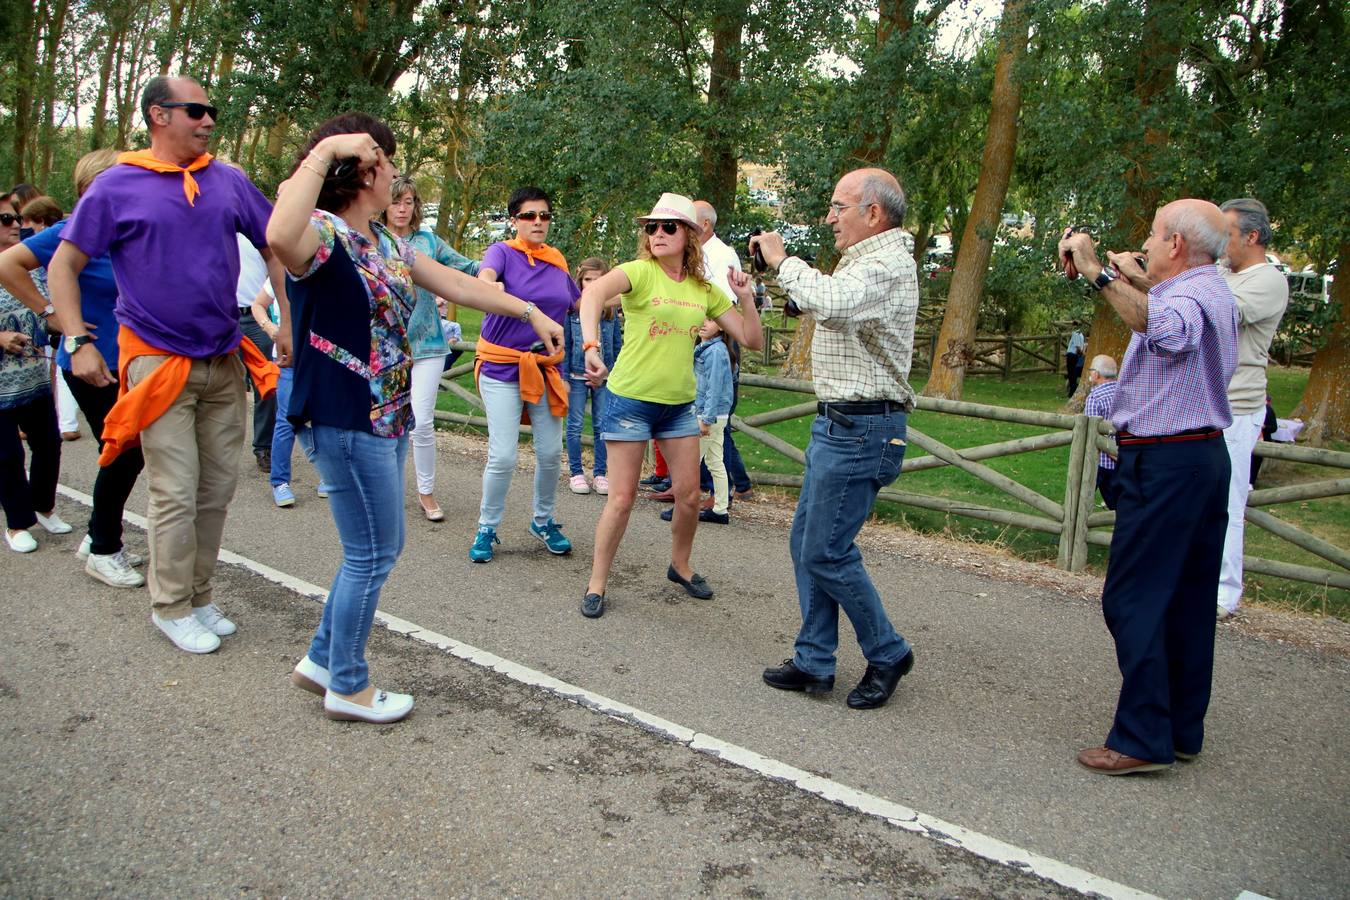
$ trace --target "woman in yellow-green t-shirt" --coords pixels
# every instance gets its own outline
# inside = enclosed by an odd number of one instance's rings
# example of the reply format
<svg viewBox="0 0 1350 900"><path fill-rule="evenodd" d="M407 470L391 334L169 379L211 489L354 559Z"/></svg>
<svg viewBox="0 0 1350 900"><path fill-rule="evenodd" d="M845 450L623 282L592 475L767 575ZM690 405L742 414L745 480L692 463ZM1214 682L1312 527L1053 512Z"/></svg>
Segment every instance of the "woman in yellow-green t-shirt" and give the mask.
<svg viewBox="0 0 1350 900"><path fill-rule="evenodd" d="M735 310L724 294L705 281L697 216L690 198L665 192L642 222L636 260L621 265L586 287L581 296L581 315L587 378L594 386L606 381L611 396L602 433L608 453L610 492L596 530L594 564L581 609L584 616L596 619L603 614L608 572L626 528L636 493L646 441L654 438L670 469L675 505L672 520L672 552L667 577L698 599L711 599L714 590L692 568L690 558L697 521L699 448L699 425L691 407L695 396L693 353L699 327L707 317L716 320L727 334L750 350L762 349L763 335L746 274L732 270L728 277L745 316ZM598 349L598 324L603 307L620 303L624 314L624 344L610 375Z"/></svg>

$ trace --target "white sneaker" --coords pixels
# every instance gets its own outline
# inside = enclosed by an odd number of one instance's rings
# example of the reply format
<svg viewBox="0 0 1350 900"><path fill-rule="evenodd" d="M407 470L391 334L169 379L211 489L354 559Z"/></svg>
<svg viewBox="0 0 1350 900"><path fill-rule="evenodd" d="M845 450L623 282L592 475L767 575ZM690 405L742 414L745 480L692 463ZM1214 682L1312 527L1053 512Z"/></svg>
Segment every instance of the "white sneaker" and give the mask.
<svg viewBox="0 0 1350 900"><path fill-rule="evenodd" d="M48 532L54 534L65 534L73 531L72 526L62 520L54 510L50 516L46 516L40 513L35 513L38 523Z"/></svg>
<svg viewBox="0 0 1350 900"><path fill-rule="evenodd" d="M325 714L332 720L357 721L378 724L397 721L407 716L412 710L414 701L411 695L376 690L370 706L366 706L341 698L330 689L325 693L324 702Z"/></svg>
<svg viewBox="0 0 1350 900"><path fill-rule="evenodd" d="M569 482L569 486L571 491L576 494L583 495L591 493L591 489L590 485L583 474L578 474L570 477Z"/></svg>
<svg viewBox="0 0 1350 900"><path fill-rule="evenodd" d="M195 615L189 615L176 619L162 619L157 614L152 612L152 621L178 648L191 653L201 654L213 652L220 647L220 638L205 628Z"/></svg>
<svg viewBox="0 0 1350 900"><path fill-rule="evenodd" d="M202 607L194 607L193 614L203 627L217 636L226 636L234 634L237 630L237 626L227 618L214 602Z"/></svg>
<svg viewBox="0 0 1350 900"><path fill-rule="evenodd" d="M1216 620L1220 622L1225 621L1235 616L1236 610L1229 611L1221 605L1216 605Z"/></svg>
<svg viewBox="0 0 1350 900"><path fill-rule="evenodd" d="M292 672L291 681L295 686L320 696L324 696L330 685L331 676L329 670L313 662L306 653Z"/></svg>
<svg viewBox="0 0 1350 900"><path fill-rule="evenodd" d="M36 551L38 547L36 540L28 530L22 529L12 533L6 528L5 533L6 542L11 550L20 553L30 553Z"/></svg>
<svg viewBox="0 0 1350 900"><path fill-rule="evenodd" d="M138 588L145 584L145 578L128 564L123 552L108 555L88 554L84 571L93 578L111 586L121 588Z"/></svg>
<svg viewBox="0 0 1350 900"><path fill-rule="evenodd" d="M127 565L134 567L140 567L146 562L146 558L142 555L129 550L124 547L120 552ZM77 551L77 556L82 559L86 558L90 555L92 548L92 537L86 533Z"/></svg>

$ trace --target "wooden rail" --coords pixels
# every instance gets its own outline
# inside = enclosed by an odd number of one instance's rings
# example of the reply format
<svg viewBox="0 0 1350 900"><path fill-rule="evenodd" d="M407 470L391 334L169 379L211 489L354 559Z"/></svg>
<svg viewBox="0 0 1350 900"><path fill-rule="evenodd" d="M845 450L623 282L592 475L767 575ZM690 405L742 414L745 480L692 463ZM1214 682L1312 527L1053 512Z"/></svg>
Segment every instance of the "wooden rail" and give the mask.
<svg viewBox="0 0 1350 900"><path fill-rule="evenodd" d="M902 473L947 468L959 470L1018 502L1026 511L1009 509L895 488L881 490L879 500L1055 535L1058 539L1057 566L1075 572L1087 566L1089 545L1109 546L1116 513L1095 510L1098 452L1116 453L1109 424L1099 418L922 397L915 402L919 412L968 417L1048 429L1046 433L967 448L953 448L910 424L907 438L930 455L905 458ZM1294 485L1256 490L1249 493L1246 521L1330 564L1329 569L1245 555L1245 571L1331 587L1350 590L1350 552L1264 511L1265 507L1350 494L1350 453L1258 441L1255 452L1260 456L1339 470L1333 477ZM741 373L741 385L810 395L812 399L748 416L732 416L732 428L801 466L805 466L805 451L765 430L765 426L815 414L814 386L808 381L746 372ZM1069 446L1062 497L1051 498L983 464L987 460L1054 449ZM454 380L472 371L472 361L454 367L443 377L442 386L476 410L482 410L480 397ZM801 474L750 472L755 483L800 488ZM485 428L487 420L481 415L436 411L436 419ZM455 348L472 352L474 345L460 342ZM589 445L592 437L584 433L581 440ZM521 425L522 433L531 434L530 427Z"/></svg>

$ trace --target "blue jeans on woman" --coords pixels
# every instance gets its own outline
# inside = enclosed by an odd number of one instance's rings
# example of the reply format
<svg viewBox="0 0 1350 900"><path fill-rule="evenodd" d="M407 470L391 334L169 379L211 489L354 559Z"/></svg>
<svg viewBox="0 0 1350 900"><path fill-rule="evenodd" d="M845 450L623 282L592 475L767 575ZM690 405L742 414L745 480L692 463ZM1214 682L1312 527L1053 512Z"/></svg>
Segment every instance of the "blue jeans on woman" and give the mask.
<svg viewBox="0 0 1350 900"><path fill-rule="evenodd" d="M271 446L270 484L274 487L291 481L291 459L294 443L297 437L307 458L314 464L315 454L312 432L307 425L295 430L287 417L294 380L294 368L281 368L275 395L276 417Z"/></svg>
<svg viewBox="0 0 1350 900"><path fill-rule="evenodd" d="M872 510L879 490L897 480L904 457L907 414L895 410L885 415L850 415L853 424L845 426L824 416L816 416L806 454L806 469L790 535L790 546L803 622L795 646L794 663L799 670L815 676L829 676L835 673L840 608L849 618L865 658L872 664L889 667L909 653L909 643L895 631L863 563L855 539Z"/></svg>
<svg viewBox="0 0 1350 900"><path fill-rule="evenodd" d="M312 662L329 670L333 692L347 696L363 690L369 684L365 648L383 584L404 546L404 469L408 446L408 435L397 438L380 437L370 433L316 424L312 426L317 465L328 490L330 506L342 546L343 560L331 586L321 621L307 654Z"/></svg>
<svg viewBox="0 0 1350 900"><path fill-rule="evenodd" d="M592 434L595 439L593 448L594 460L593 475L598 476L607 474L607 449L601 436L604 424L603 419L608 403L608 393L606 387L593 388L584 380L569 379L570 386L568 416L566 427L566 445L571 476L583 474L581 435L583 431L586 402L589 396L591 403Z"/></svg>
<svg viewBox="0 0 1350 900"><path fill-rule="evenodd" d="M553 518L562 455L562 419L552 415L546 396L536 403L527 403L521 398L519 381L498 381L485 375L479 378L479 389L488 421L488 460L483 473L479 525L496 529L504 515L506 498L518 456L522 410L527 410L533 433L535 460L533 523L542 527Z"/></svg>

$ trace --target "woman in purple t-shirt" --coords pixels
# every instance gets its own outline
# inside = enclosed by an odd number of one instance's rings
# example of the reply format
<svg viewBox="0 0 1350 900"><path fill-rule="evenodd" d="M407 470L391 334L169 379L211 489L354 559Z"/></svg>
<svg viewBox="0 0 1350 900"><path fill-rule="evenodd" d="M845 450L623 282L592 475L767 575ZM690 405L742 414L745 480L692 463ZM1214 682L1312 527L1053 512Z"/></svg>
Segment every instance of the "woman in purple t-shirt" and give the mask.
<svg viewBox="0 0 1350 900"><path fill-rule="evenodd" d="M537 351L537 337L527 321L500 315L484 316L478 347L477 381L488 419L488 459L483 476L478 529L468 558L481 564L493 559L493 545L500 542L495 532L504 515L506 497L517 460L520 424L525 411L532 427L536 461L531 531L555 556L570 553L572 546L553 517L561 460L567 389L558 369L563 354L550 357ZM539 187L520 187L511 194L507 210L517 238L492 245L485 253L478 278L501 284L507 292L528 301L554 321L563 321L580 294L561 253L546 243L552 217L550 196Z"/></svg>

